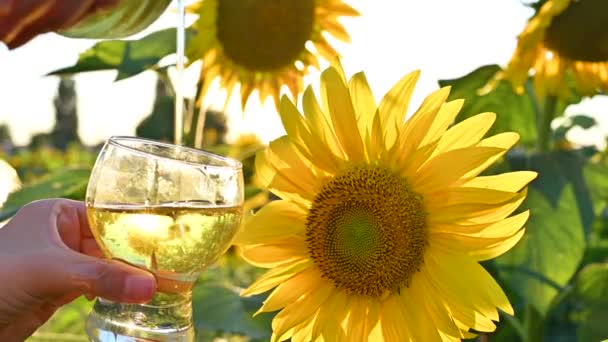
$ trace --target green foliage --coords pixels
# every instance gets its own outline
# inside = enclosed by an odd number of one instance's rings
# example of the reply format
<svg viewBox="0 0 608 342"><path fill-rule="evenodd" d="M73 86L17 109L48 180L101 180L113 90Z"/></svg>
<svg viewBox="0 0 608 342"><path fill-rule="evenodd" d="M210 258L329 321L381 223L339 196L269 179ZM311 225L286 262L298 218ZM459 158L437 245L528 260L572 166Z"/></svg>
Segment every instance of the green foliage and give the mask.
<svg viewBox="0 0 608 342"><path fill-rule="evenodd" d="M566 186L563 190L556 207L539 191L533 188L529 189L528 197L523 205L523 209L531 209L531 216L527 226L527 231L523 238L512 250L495 260L501 277L507 286L515 292L522 299L524 303L533 305L536 310L543 315L547 313L553 300L560 292L577 270L583 255L585 245L581 221L577 215L572 215L576 210L576 201L572 186Z"/></svg>
<svg viewBox="0 0 608 342"><path fill-rule="evenodd" d="M138 74L152 68L158 68L158 64L161 59L175 52L176 44L176 29L172 28L152 33L138 40L117 40L101 41L81 54L75 65L57 70L53 71L48 75L62 75L93 71L110 70L118 70L116 80L121 80ZM193 35L189 31L188 36Z"/></svg>
<svg viewBox="0 0 608 342"><path fill-rule="evenodd" d="M29 184L24 185L22 189L10 194L4 205L0 210L0 221L6 220L15 214L21 207L30 202L45 198L66 198L82 200L84 197L90 172L90 169L62 169L58 171L43 177Z"/></svg>
<svg viewBox="0 0 608 342"><path fill-rule="evenodd" d="M595 263L585 267L579 274L575 284L575 294L577 298L583 305L583 309L580 315L580 323L578 330L579 341L598 341L608 338L608 325L605 324L608 322L608 263Z"/></svg>
<svg viewBox="0 0 608 342"><path fill-rule="evenodd" d="M27 340L29 342L48 342L59 341L63 342L78 341L88 341L85 331L85 322L94 302L89 301L83 297L80 297L69 304L59 309L32 337Z"/></svg>
<svg viewBox="0 0 608 342"><path fill-rule="evenodd" d="M570 117L561 125L553 132L554 139L558 141L563 140L567 140L566 135L572 128L579 127L583 129L588 129L593 127L597 125L597 121L592 117L585 115L576 115Z"/></svg>
<svg viewBox="0 0 608 342"><path fill-rule="evenodd" d="M457 118L458 122L480 113L487 112L493 112L497 114L497 119L489 134L495 134L507 131L515 131L520 134L522 145L533 146L536 140L535 115L534 101L528 92L520 95L515 93L509 83L505 81L499 82L496 89L485 95L479 95L479 90L488 83L501 68L495 65L487 65L479 68L461 78L449 80L439 80L440 86L452 86L449 100L464 99L465 103Z"/></svg>
<svg viewBox="0 0 608 342"><path fill-rule="evenodd" d="M226 333L243 335L256 340L266 340L271 336L270 321L274 315L270 314L253 315L260 307L264 298L260 296L245 298L239 296L240 291L246 286L252 283L256 277L262 274L263 270L250 266L243 261L231 250L212 268L205 273L198 282L193 292L193 318L198 335L215 336L221 336Z"/></svg>
<svg viewBox="0 0 608 342"><path fill-rule="evenodd" d="M497 278L515 307L516 317L505 319L490 341L538 341L546 339L552 341L597 341L605 331L605 326L597 323L607 321L605 305L590 305L597 300L582 301L581 288L587 293L603 294L604 288L598 285L603 278L598 276L594 282L590 280L599 266L595 266L589 271L584 267L590 263L605 263L608 259L608 210L608 164L604 153L599 153L592 147L573 149L566 134L575 127L587 129L597 125L596 119L587 115L577 115L562 119L559 126L552 128L553 120L563 115L568 105L579 102L581 97L574 95L565 102L550 98L540 104L528 80L523 94L517 94L506 81L499 82L493 90L482 95L479 91L501 70L498 66L490 65L481 67L459 79L439 81L441 86L452 85L451 99L465 98L465 105L457 120L461 121L478 113L489 111L497 113L497 120L489 135L511 130L521 135L519 146L507 155L505 162L491 168L484 174L495 174L513 170L533 170L538 172L538 178L530 185L527 199L519 210L531 209L531 217L526 225L527 231L521 241L510 251L493 261L484 264Z"/></svg>

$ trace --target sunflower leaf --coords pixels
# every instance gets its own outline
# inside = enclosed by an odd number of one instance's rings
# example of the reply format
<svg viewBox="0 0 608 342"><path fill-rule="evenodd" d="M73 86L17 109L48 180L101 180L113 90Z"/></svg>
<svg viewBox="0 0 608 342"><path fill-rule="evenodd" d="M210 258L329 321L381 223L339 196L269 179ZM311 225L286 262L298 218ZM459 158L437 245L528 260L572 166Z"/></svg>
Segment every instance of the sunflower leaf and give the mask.
<svg viewBox="0 0 608 342"><path fill-rule="evenodd" d="M531 217L527 224L527 231L523 238L512 250L495 260L499 275L505 285L522 299L524 303L516 304L515 312L521 312L525 305L531 304L542 316L546 315L554 299L569 281L578 268L583 256L585 245L582 223L580 217L576 215L577 207L575 193L572 185L567 185L562 188L556 207L552 204L545 195L534 187L530 187L527 199L522 206L522 210L531 209Z"/></svg>
<svg viewBox="0 0 608 342"><path fill-rule="evenodd" d="M47 75L62 75L93 71L114 70L118 71L116 81L134 76L151 68L158 66L159 61L170 54L175 53L176 41L176 28L171 28L155 32L136 40L113 40L101 41L79 55L79 58L75 65L59 69L51 72ZM193 35L192 31L187 29L187 40Z"/></svg>
<svg viewBox="0 0 608 342"><path fill-rule="evenodd" d="M608 338L608 326L606 323L608 320L608 307L597 305L591 309L584 313L584 317L577 330L578 341L582 342L599 341L605 342Z"/></svg>
<svg viewBox="0 0 608 342"><path fill-rule="evenodd" d="M202 282L194 289L193 298L193 315L194 323L198 333L234 333L243 334L254 339L268 339L271 333L270 328L271 324L272 314L261 314L255 317L251 317L262 304L263 297L259 296L248 298L244 298L240 297L236 289L218 282Z"/></svg>
<svg viewBox="0 0 608 342"><path fill-rule="evenodd" d="M52 173L30 184L26 184L19 190L10 194L7 200L0 211L0 221L6 220L12 216L22 207L28 203L37 200L48 198L66 198L83 200L90 173L90 169L80 168L67 168Z"/></svg>
<svg viewBox="0 0 608 342"><path fill-rule="evenodd" d="M42 326L27 340L31 342L40 341L80 341L84 342L89 340L85 331L85 325L88 315L92 308L93 302L83 297L81 297L63 306Z"/></svg>
<svg viewBox="0 0 608 342"><path fill-rule="evenodd" d="M583 129L588 129L593 127L597 125L597 121L593 117L585 115L576 115L568 118L563 124L559 126L553 131L553 135L555 140L565 140L568 132L575 127L579 127Z"/></svg>
<svg viewBox="0 0 608 342"><path fill-rule="evenodd" d="M588 184L585 175L585 169L588 164L588 158L586 154L586 149L562 151L555 151L544 153L535 153L528 155L522 155L510 154L508 158L512 168L516 170L532 170L538 172L538 177L531 185L544 195L554 208L558 206L562 193L567 185L571 184L576 198L576 207L585 231L585 236L589 236L595 216L592 190Z"/></svg>
<svg viewBox="0 0 608 342"><path fill-rule="evenodd" d="M500 69L498 65L485 65L458 79L443 80L439 81L440 86L452 85L452 90L448 100L465 99L464 105L457 119L457 123L482 112L493 112L497 114L496 122L488 134L495 134L506 131L514 131L520 134L520 143L527 146L533 146L536 139L535 119L536 115L533 99L528 93L516 94L508 82L500 81L494 90L484 95L479 95L479 90L489 82Z"/></svg>

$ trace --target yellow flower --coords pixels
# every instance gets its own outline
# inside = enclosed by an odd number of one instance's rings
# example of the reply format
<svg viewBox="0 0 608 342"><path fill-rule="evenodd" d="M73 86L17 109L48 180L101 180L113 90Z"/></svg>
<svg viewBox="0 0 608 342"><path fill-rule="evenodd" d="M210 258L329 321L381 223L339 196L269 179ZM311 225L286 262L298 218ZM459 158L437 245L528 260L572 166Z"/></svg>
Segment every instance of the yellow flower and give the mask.
<svg viewBox="0 0 608 342"><path fill-rule="evenodd" d="M608 2L604 0L547 0L530 20L518 39L517 47L506 69L497 76L497 80L506 79L512 82L518 92L523 92L523 87L530 71L534 74L533 82L536 94L541 99L547 96L556 96L563 99L570 97L569 77L578 94L582 96L591 96L608 91L608 30L605 24L608 19Z"/></svg>
<svg viewBox="0 0 608 342"><path fill-rule="evenodd" d="M291 337L293 341L456 341L473 335L468 330L493 331L498 317L497 308L512 315L513 309L500 287L478 262L500 256L518 242L524 233L523 226L529 215L527 211L508 218L526 197L526 186L537 174L533 172L521 171L492 176L477 176L517 142L517 133L504 133L482 139L496 118L494 113L479 114L449 128L463 104L462 100L446 102L450 88L443 88L428 96L413 116L404 121L409 101L419 73L414 72L404 77L388 92L377 107L363 72L356 74L347 83L340 68L331 67L321 74L320 105L309 86L303 94L303 116L286 96L281 99L280 113L287 135L272 142L256 157L256 170L261 182L282 199L269 203L247 219L235 242L245 260L254 265L271 269L244 291L243 295L254 295L274 289L259 312L280 311L273 320L273 341L281 341Z"/></svg>
<svg viewBox="0 0 608 342"><path fill-rule="evenodd" d="M230 96L235 85L240 83L241 102L243 109L252 92L257 89L262 103L268 96L272 96L278 109L281 86L286 85L295 99L303 88L303 77L307 75L310 67L319 68L318 59L319 55L328 60L332 60L338 55L322 34L326 32L343 41L350 41L349 36L344 28L336 19L341 16L357 16L358 12L340 0L238 0L232 1L204 0L190 9L200 15L193 27L199 31L187 53L191 61L203 60L201 75L201 99L216 76L220 78L221 86L227 90ZM317 52L309 50L308 43L313 45Z"/></svg>

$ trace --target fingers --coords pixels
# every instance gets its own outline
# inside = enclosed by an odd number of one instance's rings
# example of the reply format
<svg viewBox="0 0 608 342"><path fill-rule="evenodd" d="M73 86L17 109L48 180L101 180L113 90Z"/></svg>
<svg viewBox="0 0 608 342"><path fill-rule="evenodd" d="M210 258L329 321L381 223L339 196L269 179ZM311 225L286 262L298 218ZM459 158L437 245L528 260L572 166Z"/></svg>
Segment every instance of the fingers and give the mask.
<svg viewBox="0 0 608 342"><path fill-rule="evenodd" d="M115 301L131 303L142 303L151 299L156 289L156 282L153 275L148 272L119 261L111 260L103 260L88 256L76 253L68 253L67 266L62 267L61 273L64 276L64 280L55 285L60 292L66 293L74 291L91 296L100 297ZM47 284L47 287L52 287Z"/></svg>
<svg viewBox="0 0 608 342"><path fill-rule="evenodd" d="M24 341L29 337L42 325L51 317L55 310L51 312L46 312L46 319L44 317L45 313L32 312L28 312L14 321L4 329L0 331L0 341L7 342L20 342Z"/></svg>
<svg viewBox="0 0 608 342"><path fill-rule="evenodd" d="M105 256L104 255L102 251L99 247L96 241L92 238L86 238L81 241L81 247L80 252L87 255L99 258L103 258Z"/></svg>

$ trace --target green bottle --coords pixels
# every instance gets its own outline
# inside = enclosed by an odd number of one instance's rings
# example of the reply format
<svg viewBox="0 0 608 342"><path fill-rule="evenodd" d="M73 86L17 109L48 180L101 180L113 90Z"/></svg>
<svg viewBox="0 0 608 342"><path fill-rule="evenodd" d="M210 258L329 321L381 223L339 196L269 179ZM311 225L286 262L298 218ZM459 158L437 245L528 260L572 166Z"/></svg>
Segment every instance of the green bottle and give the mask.
<svg viewBox="0 0 608 342"><path fill-rule="evenodd" d="M67 29L59 31L58 33L65 36L73 38L108 39L124 38L139 32L143 30L161 16L170 4L172 0L118 0L116 5L105 8L88 16L77 24Z"/></svg>

